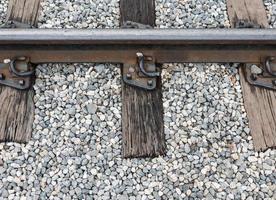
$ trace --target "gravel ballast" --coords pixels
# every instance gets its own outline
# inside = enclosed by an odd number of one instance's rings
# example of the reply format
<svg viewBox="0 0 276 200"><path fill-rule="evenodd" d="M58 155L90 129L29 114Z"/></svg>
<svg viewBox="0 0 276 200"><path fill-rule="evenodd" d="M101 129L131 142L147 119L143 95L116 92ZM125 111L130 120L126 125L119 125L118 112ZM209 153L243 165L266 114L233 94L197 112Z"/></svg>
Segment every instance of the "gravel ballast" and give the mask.
<svg viewBox="0 0 276 200"><path fill-rule="evenodd" d="M231 27L227 17L226 3L225 0L211 0L213 1L199 0L156 0L156 23L159 28L218 28L216 27L224 28Z"/></svg>
<svg viewBox="0 0 276 200"><path fill-rule="evenodd" d="M7 0L0 0L0 27L3 23L4 25L4 22L6 15L7 8L8 2Z"/></svg>
<svg viewBox="0 0 276 200"><path fill-rule="evenodd" d="M34 101L36 106L32 140L27 144L0 144L0 199L61 199L116 199L121 200L152 199L272 199L276 196L275 149L260 153L254 152L241 92L236 66L209 64L188 65L179 64L175 65L167 64L163 73L163 91L165 130L168 151L166 156L152 159L121 159L121 79L119 67L108 64L70 64L64 65L53 64L38 66L36 83L34 87L36 93ZM89 0L59 1L45 0L43 4L42 14L39 21L39 28L117 28L119 24L119 1L107 0L87 1ZM157 26L163 28L198 28L229 27L225 1L182 0L156 0ZM1 6L5 1L0 1L0 17L5 10Z"/></svg>
<svg viewBox="0 0 276 200"><path fill-rule="evenodd" d="M264 0L264 4L266 8L268 20L271 28L276 28L276 1L274 0Z"/></svg>

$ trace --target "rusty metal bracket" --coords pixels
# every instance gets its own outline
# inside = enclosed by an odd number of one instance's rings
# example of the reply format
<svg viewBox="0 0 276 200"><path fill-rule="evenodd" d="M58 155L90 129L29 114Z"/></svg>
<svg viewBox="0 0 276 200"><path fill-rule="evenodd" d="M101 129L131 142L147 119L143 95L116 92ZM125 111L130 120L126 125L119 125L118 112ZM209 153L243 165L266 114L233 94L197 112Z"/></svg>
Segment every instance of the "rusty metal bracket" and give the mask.
<svg viewBox="0 0 276 200"><path fill-rule="evenodd" d="M153 90L156 88L157 82L157 77L160 76L160 72L158 71L155 63L153 57L149 56L145 56L141 53L140 52L136 54L137 58L137 64L124 64L123 69L123 80L126 84L147 90Z"/></svg>
<svg viewBox="0 0 276 200"><path fill-rule="evenodd" d="M1 62L0 65L0 85L3 85L20 90L26 90L30 88L33 84L34 80L34 72L35 74L34 68L30 62L28 57L15 57L17 58L9 59L5 59L2 64ZM6 21L6 23L2 26L0 28L6 29L17 28L22 28L20 29L29 28L34 28L34 27L28 24L23 23L16 21Z"/></svg>
<svg viewBox="0 0 276 200"><path fill-rule="evenodd" d="M276 59L273 57L268 57L263 64L259 66L246 64L245 70L246 76L247 81L252 85L265 88L267 89L276 90L276 70L274 70L272 65L271 63Z"/></svg>
<svg viewBox="0 0 276 200"><path fill-rule="evenodd" d="M267 57L264 62L264 63L258 65L260 66L249 64L245 64L245 68L244 70L246 75L246 79L248 83L252 85L257 87L261 87L267 89L276 90L276 71L274 71L272 65L271 67L271 62L272 62L276 59L273 57ZM253 23L249 21L243 20L238 20L235 27L243 29L246 28L252 28L257 29L262 28L259 24Z"/></svg>
<svg viewBox="0 0 276 200"><path fill-rule="evenodd" d="M124 64L123 69L123 80L126 84L143 89L148 90L154 90L156 87L157 82L157 78L156 77L160 76L160 73L156 71L156 64L153 62L153 58L148 56L146 58L142 53L138 52L137 54L136 52L137 60L137 64L133 65L129 64ZM122 24L121 28L126 29L150 29L154 28L149 25L139 23L131 21L127 21Z"/></svg>
<svg viewBox="0 0 276 200"><path fill-rule="evenodd" d="M26 90L30 88L32 86L34 78L34 70L28 58L24 57L19 57L11 60L9 59L4 60L4 62L0 64L0 85L3 85L11 87L20 90Z"/></svg>

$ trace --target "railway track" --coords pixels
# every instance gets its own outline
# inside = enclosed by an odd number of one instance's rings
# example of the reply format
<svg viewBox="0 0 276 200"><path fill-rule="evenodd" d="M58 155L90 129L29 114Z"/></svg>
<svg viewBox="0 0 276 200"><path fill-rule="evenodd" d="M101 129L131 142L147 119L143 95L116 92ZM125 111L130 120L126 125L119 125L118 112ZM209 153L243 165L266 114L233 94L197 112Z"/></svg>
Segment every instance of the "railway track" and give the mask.
<svg viewBox="0 0 276 200"><path fill-rule="evenodd" d="M0 117L6 126L0 130L4 131L1 141L12 141L25 142L29 140L33 119L25 116L31 116L34 112L32 90L23 91L33 86L34 70L37 64L40 71L47 71L48 67L40 64L53 62L62 63L121 63L120 67L122 71L122 141L123 151L115 155L120 160L120 153L124 157L165 156L166 162L180 155L174 153L185 149L185 157L197 152L196 148L203 148L196 138L197 132L201 132L209 137L202 136L203 141L208 140L207 144L212 148L210 133L206 133L205 129L211 132L219 126L224 126L225 121L218 125L216 117L223 116L222 111L218 111L216 116L208 112L210 120L215 118L215 122L208 122L210 129L196 127L189 129L198 118L194 113L187 114L187 108L195 109L190 100L195 88L189 84L181 84L187 89L183 92L188 101L181 99L188 105L183 105L177 101L178 106L183 109L183 113L177 107L170 110L165 99L165 128L168 123L167 119L175 110L188 121L182 122L178 115L169 123L179 127L179 132L188 131L187 135L191 136L178 143L183 134L175 133L175 140L169 139L166 144L164 128L161 77L161 64L170 62L189 63L214 62L218 63L235 62L242 63L240 75L243 88L249 87L244 93L246 100L259 100L258 105L254 103L253 109L249 108L249 116L257 117L252 110L263 111L253 125L255 133L252 133L256 150L263 150L274 146L274 138L273 134L267 137L263 133L269 133L274 129L273 116L274 108L273 103L262 110L262 98L270 98L275 88L275 67L273 58L276 54L276 36L274 30L252 29L261 25L258 20L253 22L242 20L237 23L230 23L251 29L178 30L161 30L149 29L155 24L154 7L151 1L140 2L133 4L128 1L121 1L121 26L136 29L108 30L47 30L25 29L11 29L11 27L22 26L22 23L12 22L10 28L0 30L0 60L2 60L0 77L2 86L0 90L5 96L2 101L3 108ZM109 124L106 128L92 128L88 125L79 129L79 125L75 125L74 117L79 122L80 105L73 109L64 104L68 98L59 97L65 101L56 105L52 101L46 108L46 118L50 117L53 125L47 124L53 130L60 129L59 115L55 115L55 105L59 109L64 109L68 121L64 123L65 129L74 129L73 146L69 145L70 151L74 151L74 146L79 149L81 140L77 137L88 131L91 135L95 133L101 135L97 130L102 130L107 138L109 130L112 135L117 133L112 117L120 119L116 106L112 107L111 116L106 116L103 109L110 104L105 101L98 100L98 104L91 104L91 100L100 96L107 96L108 92L95 89L95 91L73 94L72 103L77 99L81 101L83 95L92 99L84 103L87 108L87 118L80 120L96 127L103 123ZM60 95L69 92L71 76L67 76L68 82L54 65L52 70L56 70L60 77L53 74L42 76L38 75L38 81L53 97L59 89ZM231 159L239 161L236 144L231 142L227 148L232 150ZM191 192L179 189L173 194L167 194L167 197L174 196L190 196L193 192L191 187ZM63 85L63 91L43 80L50 77L57 80L57 85ZM111 69L94 66L84 75L88 78L91 71L107 71ZM249 90L254 90L254 95L258 96L258 90L267 95L259 98L250 99ZM108 139L102 139L96 141L98 152L103 147ZM109 84L114 74L103 74L97 76L108 76L107 88L116 86ZM75 65L76 69L75 73L83 73L83 64ZM42 125L46 135L56 138L48 129L46 125ZM216 101L217 95L212 96L206 95L210 102ZM39 89L34 99L40 99L43 91ZM242 118L229 117L229 124L235 124L234 120ZM96 85L100 85L92 78L84 84L89 85L89 81ZM262 122L267 113L271 114L266 123ZM68 137L69 132L62 130L62 136ZM261 135L259 127L268 127ZM71 71L73 65L69 65L63 69ZM201 65L197 65L196 70L200 75ZM133 5L136 12L128 12ZM176 178L172 175L169 180L173 182ZM32 140L41 140L34 135ZM82 81L77 81L78 85L82 87ZM234 76L230 79L236 84ZM37 107L44 106L36 102ZM25 117L25 123L19 120ZM227 132L236 135L236 131ZM137 12L143 8L144 13ZM35 21L27 24L35 25ZM234 69L228 65L229 71ZM179 78L183 83L187 80ZM124 21L134 21L129 24ZM186 70L186 65L180 65ZM223 117L228 117L227 111ZM258 89L260 85L265 89ZM236 4L233 3L234 12ZM80 80L85 80L81 75ZM165 88L165 94L169 93ZM224 135L223 130L219 134ZM124 198L124 194L118 198ZM179 86L177 80L175 84ZM173 85L169 87L175 89ZM11 111L11 107L16 108ZM199 118L206 115L202 114ZM116 65L107 65L111 67Z"/></svg>
<svg viewBox="0 0 276 200"><path fill-rule="evenodd" d="M144 29L136 30L125 29L119 30L43 30L30 30L26 29L16 30L7 30L0 31L0 59L6 62L1 71L1 83L5 85L19 89L29 89L31 86L31 81L23 80L25 76L28 78L33 75L33 71L28 71L19 72L20 66L20 62L24 62L25 66L44 63L121 63L125 65L123 71L125 72L123 79L126 84L148 90L154 90L156 86L155 76L160 76L160 69L149 69L148 61L155 65L166 63L209 63L213 62L220 63L224 63L229 62L234 63L257 64L263 66L259 69L264 72L261 75L251 72L251 66L247 66L247 77L250 84L274 90L276 89L276 72L273 63L276 53L276 31L272 29L261 30L259 29L243 29L191 30L148 30ZM135 67L138 62L138 69Z"/></svg>

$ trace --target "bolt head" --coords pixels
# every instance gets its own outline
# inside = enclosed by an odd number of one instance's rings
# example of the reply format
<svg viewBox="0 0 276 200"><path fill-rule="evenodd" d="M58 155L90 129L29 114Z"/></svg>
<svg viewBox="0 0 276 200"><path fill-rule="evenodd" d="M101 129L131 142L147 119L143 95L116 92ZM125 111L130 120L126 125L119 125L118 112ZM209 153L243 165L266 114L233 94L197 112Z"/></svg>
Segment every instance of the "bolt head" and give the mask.
<svg viewBox="0 0 276 200"><path fill-rule="evenodd" d="M127 79L132 79L132 75L129 73L126 75Z"/></svg>
<svg viewBox="0 0 276 200"><path fill-rule="evenodd" d="M19 84L22 86L25 85L25 81L23 80L19 80Z"/></svg>
<svg viewBox="0 0 276 200"><path fill-rule="evenodd" d="M136 55L138 58L144 57L143 53L139 52L137 52Z"/></svg>
<svg viewBox="0 0 276 200"><path fill-rule="evenodd" d="M148 86L153 86L153 80L148 80L147 82Z"/></svg>

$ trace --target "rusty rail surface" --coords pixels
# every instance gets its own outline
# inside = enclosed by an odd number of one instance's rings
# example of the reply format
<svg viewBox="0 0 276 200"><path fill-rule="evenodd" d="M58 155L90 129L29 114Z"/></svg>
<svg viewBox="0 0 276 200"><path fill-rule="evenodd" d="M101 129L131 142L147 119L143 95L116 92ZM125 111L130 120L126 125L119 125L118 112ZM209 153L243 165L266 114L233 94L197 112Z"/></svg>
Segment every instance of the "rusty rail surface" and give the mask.
<svg viewBox="0 0 276 200"><path fill-rule="evenodd" d="M172 29L168 30L164 29L143 30L133 29L113 29L91 30L81 30L69 29L65 30L51 29L0 29L0 60L21 56L29 57L31 63L67 62L99 62L122 63L137 63L136 53L141 52L145 55L154 57L156 63L179 62L224 62L255 63L263 62L267 57L276 56L276 30L272 29L185 29L187 30Z"/></svg>

